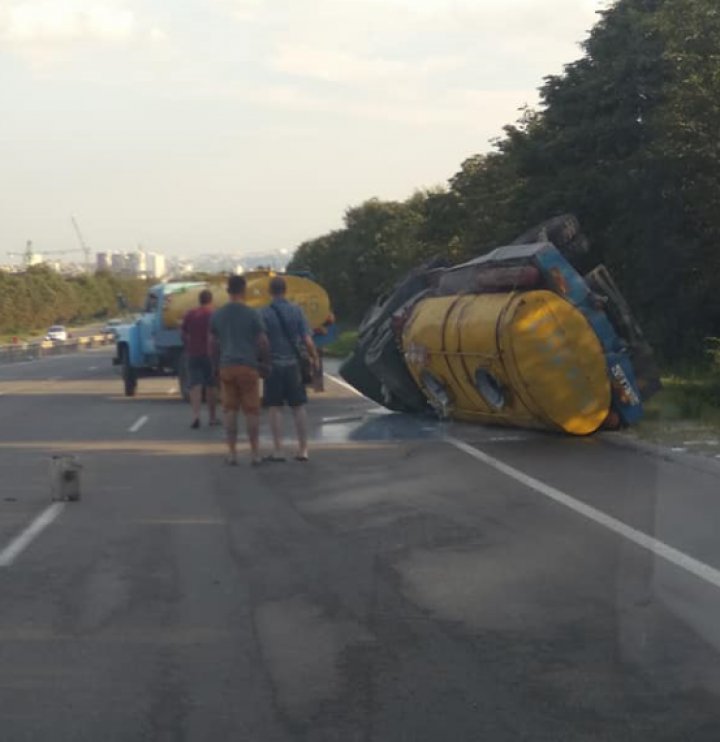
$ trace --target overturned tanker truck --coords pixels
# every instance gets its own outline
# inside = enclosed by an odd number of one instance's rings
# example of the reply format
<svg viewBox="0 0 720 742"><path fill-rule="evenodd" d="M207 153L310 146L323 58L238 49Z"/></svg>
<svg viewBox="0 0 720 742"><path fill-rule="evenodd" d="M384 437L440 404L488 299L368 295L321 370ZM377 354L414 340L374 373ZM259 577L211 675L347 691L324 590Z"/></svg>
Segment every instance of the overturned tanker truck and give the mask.
<svg viewBox="0 0 720 742"><path fill-rule="evenodd" d="M396 412L433 413L441 417L488 424L544 429L575 435L588 435L602 428L624 428L639 422L643 413L643 403L661 388L653 353L608 271L601 265L582 277L571 262L588 249L576 218L562 215L522 235L515 242L462 265L451 266L438 258L416 268L370 309L361 324L356 349L340 368L344 379L368 397Z"/></svg>

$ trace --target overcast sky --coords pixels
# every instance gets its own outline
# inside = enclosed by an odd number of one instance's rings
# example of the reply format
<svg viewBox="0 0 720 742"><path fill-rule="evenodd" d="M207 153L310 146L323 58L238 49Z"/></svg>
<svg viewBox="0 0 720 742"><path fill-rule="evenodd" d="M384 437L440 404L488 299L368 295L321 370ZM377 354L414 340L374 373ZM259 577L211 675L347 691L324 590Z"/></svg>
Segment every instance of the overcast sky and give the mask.
<svg viewBox="0 0 720 742"><path fill-rule="evenodd" d="M32 238L39 252L77 247L69 216L74 214L94 251L131 249L137 245L170 254L287 249L340 225L345 208L373 196L392 199L406 198L417 188L445 183L466 157L484 150L524 104L535 105L541 79L574 59L604 0L0 0L0 252L19 250Z"/></svg>

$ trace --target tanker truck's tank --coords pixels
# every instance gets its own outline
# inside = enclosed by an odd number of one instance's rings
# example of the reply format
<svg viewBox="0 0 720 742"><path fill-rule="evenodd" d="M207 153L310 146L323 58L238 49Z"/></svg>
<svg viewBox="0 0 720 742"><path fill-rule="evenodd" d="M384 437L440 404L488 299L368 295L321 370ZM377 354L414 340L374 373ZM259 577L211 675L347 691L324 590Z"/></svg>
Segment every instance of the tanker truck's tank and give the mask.
<svg viewBox="0 0 720 742"><path fill-rule="evenodd" d="M282 274L287 286L287 299L302 306L312 330L318 330L326 325L332 316L328 294L320 285L307 278L290 274ZM186 312L197 306L200 291L208 287L213 293L213 304L216 309L227 303L226 280L205 284L198 284L167 295L163 312L163 324L166 329L173 329L179 327ZM256 309L269 305L271 301L269 290L269 280L277 273L266 271L255 271L244 275L247 281L246 300L247 304Z"/></svg>
<svg viewBox="0 0 720 742"><path fill-rule="evenodd" d="M606 360L600 342L583 314L555 293L540 290L528 292L451 296L424 299L417 304L403 330L402 346L410 372L440 413L475 422L557 430L577 435L591 434L603 424L610 410L611 393Z"/></svg>

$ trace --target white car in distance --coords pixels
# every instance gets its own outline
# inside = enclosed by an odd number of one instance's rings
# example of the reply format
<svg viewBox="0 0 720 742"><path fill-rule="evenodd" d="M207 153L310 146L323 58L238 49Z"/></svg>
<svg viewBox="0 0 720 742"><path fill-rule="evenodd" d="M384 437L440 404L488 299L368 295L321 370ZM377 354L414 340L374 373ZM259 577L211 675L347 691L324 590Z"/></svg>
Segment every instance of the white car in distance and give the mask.
<svg viewBox="0 0 720 742"><path fill-rule="evenodd" d="M46 335L45 339L49 341L58 342L62 342L67 341L68 337L67 331L65 327L60 325L54 325L49 328Z"/></svg>

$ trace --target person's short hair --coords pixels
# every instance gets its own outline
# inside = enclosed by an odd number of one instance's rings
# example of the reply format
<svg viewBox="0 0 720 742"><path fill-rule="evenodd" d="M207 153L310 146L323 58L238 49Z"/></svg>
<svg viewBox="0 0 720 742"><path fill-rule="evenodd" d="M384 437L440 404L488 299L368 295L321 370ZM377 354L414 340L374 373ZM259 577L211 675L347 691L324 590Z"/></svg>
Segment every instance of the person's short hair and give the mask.
<svg viewBox="0 0 720 742"><path fill-rule="evenodd" d="M244 294L246 289L246 279L241 275L233 275L228 278L227 287L227 292L232 296L236 296Z"/></svg>
<svg viewBox="0 0 720 742"><path fill-rule="evenodd" d="M211 291L207 289L203 289L199 294L199 303L203 306L211 304L213 300L213 295Z"/></svg>
<svg viewBox="0 0 720 742"><path fill-rule="evenodd" d="M283 277L279 276L275 276L270 280L269 289L271 296L281 296L285 294L287 289L286 281Z"/></svg>

